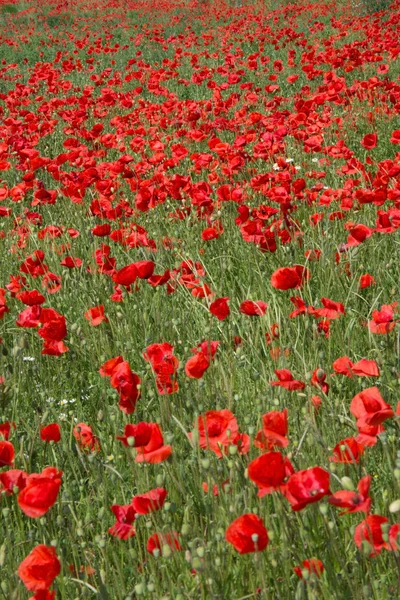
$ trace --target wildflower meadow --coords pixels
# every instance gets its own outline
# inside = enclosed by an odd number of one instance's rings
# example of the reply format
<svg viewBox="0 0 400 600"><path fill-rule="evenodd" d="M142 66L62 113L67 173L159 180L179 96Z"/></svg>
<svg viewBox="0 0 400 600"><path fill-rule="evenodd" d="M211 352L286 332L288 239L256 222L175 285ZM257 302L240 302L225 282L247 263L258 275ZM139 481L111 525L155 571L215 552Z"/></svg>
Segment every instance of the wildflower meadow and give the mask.
<svg viewBox="0 0 400 600"><path fill-rule="evenodd" d="M384 0L339 1L231 0L0 0L0 599L9 600L400 600L400 2Z"/></svg>

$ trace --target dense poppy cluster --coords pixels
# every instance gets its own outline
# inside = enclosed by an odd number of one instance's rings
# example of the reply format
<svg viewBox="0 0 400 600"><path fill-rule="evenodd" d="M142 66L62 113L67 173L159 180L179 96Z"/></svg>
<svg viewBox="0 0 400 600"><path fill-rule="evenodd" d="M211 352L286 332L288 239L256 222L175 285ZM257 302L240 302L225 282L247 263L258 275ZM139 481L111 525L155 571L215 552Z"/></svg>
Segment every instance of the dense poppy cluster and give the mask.
<svg viewBox="0 0 400 600"><path fill-rule="evenodd" d="M7 599L22 582L35 600L70 599L88 591L109 598L283 598L396 598L400 545L398 484L400 480L399 268L396 256L400 226L400 156L399 3L376 15L358 14L348 4L302 2L267 10L264 4L228 1L120 2L6 3L0 0L0 254L0 500L7 548L0 547L0 566L9 574L0 587ZM364 562L381 558L385 573L369 587L375 574Z"/></svg>

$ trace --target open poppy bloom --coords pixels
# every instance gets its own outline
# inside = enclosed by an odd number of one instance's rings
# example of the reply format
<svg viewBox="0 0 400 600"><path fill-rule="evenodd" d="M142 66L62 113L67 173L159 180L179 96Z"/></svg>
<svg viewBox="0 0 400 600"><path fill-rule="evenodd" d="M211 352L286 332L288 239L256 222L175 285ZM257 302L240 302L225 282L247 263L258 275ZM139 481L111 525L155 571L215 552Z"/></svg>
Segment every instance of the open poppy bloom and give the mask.
<svg viewBox="0 0 400 600"><path fill-rule="evenodd" d="M299 288L303 285L304 282L310 279L310 273L308 269L300 265L296 265L292 267L283 267L276 270L271 277L271 284L275 289L284 290Z"/></svg>
<svg viewBox="0 0 400 600"><path fill-rule="evenodd" d="M336 373L341 374L351 379L355 375L360 376L375 377L379 377L380 374L380 370L376 362L373 360L362 359L356 363L352 363L348 356L343 356L334 361L333 368Z"/></svg>
<svg viewBox="0 0 400 600"><path fill-rule="evenodd" d="M228 303L230 297L222 297L218 298L211 303L209 309L211 314L213 314L218 320L223 321L228 317L230 313L230 309Z"/></svg>
<svg viewBox="0 0 400 600"><path fill-rule="evenodd" d="M323 393L328 394L330 387L326 380L327 375L326 374L322 369L318 368L317 367L312 374L311 381L311 385L321 390Z"/></svg>
<svg viewBox="0 0 400 600"><path fill-rule="evenodd" d="M368 542L370 549L369 556L372 557L379 555L384 548L390 551L397 550L399 547L397 541L398 536L400 532L400 524L396 524L389 527L387 518L379 515L370 515L356 527L354 535L354 540L358 548L362 548L363 542ZM388 541L384 541L382 526L387 527Z"/></svg>
<svg viewBox="0 0 400 600"><path fill-rule="evenodd" d="M294 469L288 458L284 457L280 452L267 452L252 461L248 467L248 475L251 481L255 483L259 489L258 496L262 497L275 491L282 491L285 486L288 479L294 473Z"/></svg>
<svg viewBox="0 0 400 600"><path fill-rule="evenodd" d="M369 492L371 480L371 476L366 476L361 479L357 485L358 493L354 491L343 490L336 492L328 498L328 502L333 505L341 508L345 508L345 510L339 513L340 515L357 512L364 512L369 515L372 500L369 496Z"/></svg>
<svg viewBox="0 0 400 600"><path fill-rule="evenodd" d="M295 310L290 313L289 318L295 318L300 315L303 315L308 314L309 308L313 309L313 307L308 307L304 301L300 296L294 296L289 299L296 308L295 309Z"/></svg>
<svg viewBox="0 0 400 600"><path fill-rule="evenodd" d="M357 394L352 400L350 406L350 411L357 419L357 427L372 426L376 426L381 424L386 420L394 416L394 412L389 404L386 403L383 399L378 388L376 386L368 388Z"/></svg>
<svg viewBox="0 0 400 600"><path fill-rule="evenodd" d="M371 333L375 334L384 335L390 333L394 328L397 322L394 317L394 313L397 303L394 303L390 305L382 305L381 310L374 310L372 313L372 319L368 323L368 328Z"/></svg>
<svg viewBox="0 0 400 600"><path fill-rule="evenodd" d="M31 591L43 591L48 589L52 584L54 580L59 574L61 570L61 566L57 556L55 548L51 546L37 545L32 551L20 564L18 570L18 574L27 589Z"/></svg>
<svg viewBox="0 0 400 600"><path fill-rule="evenodd" d="M105 315L105 310L104 305L100 305L92 308L85 312L85 316L86 320L88 320L90 325L94 327L99 325L103 322L108 323L108 319Z"/></svg>
<svg viewBox="0 0 400 600"><path fill-rule="evenodd" d="M225 537L226 541L233 545L236 550L241 554L245 554L253 552L263 551L267 547L269 540L267 530L263 522L259 517L252 513L243 515L230 524L226 531Z"/></svg>
<svg viewBox="0 0 400 600"><path fill-rule="evenodd" d="M218 340L209 342L206 341L201 343L196 347L191 349L191 352L195 355L188 360L185 365L185 372L188 377L198 379L202 378L203 374L209 367L216 354L219 344Z"/></svg>
<svg viewBox="0 0 400 600"><path fill-rule="evenodd" d="M325 569L321 560L315 558L311 558L303 561L301 566L294 567L294 571L299 578L303 580L303 571L306 570L311 574L315 574L319 578Z"/></svg>
<svg viewBox="0 0 400 600"><path fill-rule="evenodd" d="M293 511L297 511L301 510L309 504L317 502L323 497L331 494L329 487L330 483L330 473L320 467L313 467L308 469L297 472L291 475L283 492L287 499L290 503Z"/></svg>
<svg viewBox="0 0 400 600"><path fill-rule="evenodd" d="M11 429L16 429L16 423L7 421L3 423L0 423L0 440L3 439L7 441L9 438L11 433Z"/></svg>
<svg viewBox="0 0 400 600"><path fill-rule="evenodd" d="M115 524L108 529L109 534L120 539L125 540L135 536L136 532L133 524L136 518L136 511L132 504L126 505L112 505L111 510L114 514L117 520Z"/></svg>
<svg viewBox="0 0 400 600"><path fill-rule="evenodd" d="M157 391L162 395L167 394L171 394L179 390L178 382L176 376L177 370L179 366L179 361L173 354L173 346L166 342L159 344L153 344L147 347L145 352L143 354L144 359L150 363L156 378Z"/></svg>
<svg viewBox="0 0 400 600"><path fill-rule="evenodd" d="M78 423L73 430L73 434L77 442L80 449L84 451L93 452L99 452L101 448L99 440L97 436L93 434L92 428L88 425L84 423Z"/></svg>
<svg viewBox="0 0 400 600"><path fill-rule="evenodd" d="M28 476L24 471L17 469L12 469L0 473L0 494L5 493L6 495L10 495L14 494L15 489L17 488L18 492L23 489L26 485L26 481Z"/></svg>
<svg viewBox="0 0 400 600"><path fill-rule="evenodd" d="M236 418L231 411L225 409L220 411L209 411L204 414L199 416L197 423L199 435L199 444L202 449L211 449L220 459L228 450L229 446L237 445L240 453L248 453L250 445L249 437L245 434L240 434Z"/></svg>
<svg viewBox="0 0 400 600"><path fill-rule="evenodd" d="M136 451L136 455L135 462L145 462L154 464L162 462L168 458L172 453L172 449L170 445L164 445L163 435L160 426L155 423L149 423L151 429L150 432L150 437L146 443L141 446L135 445Z"/></svg>
<svg viewBox="0 0 400 600"><path fill-rule="evenodd" d="M240 304L239 311L243 314L250 316L261 316L265 315L268 304L262 301L257 301L245 300Z"/></svg>
<svg viewBox="0 0 400 600"><path fill-rule="evenodd" d="M15 456L15 452L13 444L11 442L0 439L0 468L6 466L12 466L14 462Z"/></svg>
<svg viewBox="0 0 400 600"><path fill-rule="evenodd" d="M41 474L34 474L28 475L25 481L25 485L18 495L18 503L22 511L28 516L32 518L39 518L46 514L48 511L56 502L62 481L62 472L53 467L48 467L43 470Z"/></svg>
<svg viewBox="0 0 400 600"><path fill-rule="evenodd" d="M270 385L284 388L291 391L301 390L305 388L305 384L299 380L295 380L290 370L286 369L279 370L275 370L275 373L279 380L277 381L270 382Z"/></svg>
<svg viewBox="0 0 400 600"><path fill-rule="evenodd" d="M333 450L333 455L328 459L333 462L340 463L352 464L359 463L359 460L364 451L364 446L358 442L354 437L349 437L337 443Z"/></svg>
<svg viewBox="0 0 400 600"><path fill-rule="evenodd" d="M142 515L151 513L161 509L164 504L167 494L167 490L160 488L156 488L144 494L136 495L132 500L132 505L136 513Z"/></svg>
<svg viewBox="0 0 400 600"><path fill-rule="evenodd" d="M181 549L179 538L180 537L178 533L173 531L174 532L160 533L154 533L149 539L147 543L147 550L151 555L156 550L162 551L163 547L167 546L173 551L180 551Z"/></svg>
<svg viewBox="0 0 400 600"><path fill-rule="evenodd" d="M338 319L341 315L345 315L345 309L343 304L339 302L336 302L327 298L322 298L321 302L324 308L319 308L309 307L308 312L313 316L317 318L322 318L332 320Z"/></svg>
<svg viewBox="0 0 400 600"><path fill-rule="evenodd" d="M141 422L137 424L129 424L125 425L124 432L124 436L116 436L116 439L120 440L125 446L130 447L135 447L146 446L149 442L153 431L151 423Z"/></svg>
<svg viewBox="0 0 400 600"><path fill-rule="evenodd" d="M272 411L262 416L262 429L256 435L254 442L255 446L262 449L271 450L275 447L280 447L285 448L289 443L287 438L288 428L288 412L286 408L282 411Z"/></svg>
<svg viewBox="0 0 400 600"><path fill-rule="evenodd" d="M61 437L61 433L60 426L56 423L52 423L40 429L40 436L41 440L47 442L47 443L52 442L56 443L60 441Z"/></svg>

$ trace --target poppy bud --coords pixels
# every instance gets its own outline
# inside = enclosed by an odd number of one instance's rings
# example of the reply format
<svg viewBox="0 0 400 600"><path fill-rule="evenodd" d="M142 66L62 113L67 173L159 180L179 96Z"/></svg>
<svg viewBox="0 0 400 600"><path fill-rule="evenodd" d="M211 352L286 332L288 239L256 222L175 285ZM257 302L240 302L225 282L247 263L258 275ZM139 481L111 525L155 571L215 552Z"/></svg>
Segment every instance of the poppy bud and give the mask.
<svg viewBox="0 0 400 600"><path fill-rule="evenodd" d="M400 511L400 499L398 499L390 504L389 509L390 512L392 513L396 513Z"/></svg>
<svg viewBox="0 0 400 600"><path fill-rule="evenodd" d="M366 540L364 540L361 546L362 552L368 556L370 556L373 551L373 548L370 543Z"/></svg>
<svg viewBox="0 0 400 600"><path fill-rule="evenodd" d="M349 477L345 476L341 478L341 482L346 491L354 491L355 489L355 487L352 481Z"/></svg>

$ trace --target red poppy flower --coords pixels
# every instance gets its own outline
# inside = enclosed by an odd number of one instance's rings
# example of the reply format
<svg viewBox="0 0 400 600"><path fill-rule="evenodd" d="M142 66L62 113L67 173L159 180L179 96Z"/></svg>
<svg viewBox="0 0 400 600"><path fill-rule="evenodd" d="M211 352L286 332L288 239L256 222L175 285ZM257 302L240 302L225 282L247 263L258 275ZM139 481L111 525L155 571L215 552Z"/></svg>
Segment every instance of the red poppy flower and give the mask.
<svg viewBox="0 0 400 600"><path fill-rule="evenodd" d="M337 359L332 365L335 372L339 374L345 375L346 377L351 378L355 375L360 376L379 377L380 373L379 367L376 362L372 360L362 359L353 365L352 361L346 356L344 356Z"/></svg>
<svg viewBox="0 0 400 600"><path fill-rule="evenodd" d="M262 449L271 450L275 447L280 447L285 448L289 443L287 438L288 428L288 411L286 408L282 411L272 411L262 416L262 429L256 435L254 442L255 446Z"/></svg>
<svg viewBox="0 0 400 600"><path fill-rule="evenodd" d="M155 550L161 551L164 546L168 546L173 552L182 550L179 541L180 536L177 532L173 532L161 533L155 533L148 539L147 546L147 551L151 554L153 554Z"/></svg>
<svg viewBox="0 0 400 600"><path fill-rule="evenodd" d="M18 316L16 322L16 326L23 328L35 328L39 326L42 309L40 305L34 305L23 310Z"/></svg>
<svg viewBox="0 0 400 600"><path fill-rule="evenodd" d="M36 592L34 596L33 596L28 600L55 600L56 593L55 591L45 590L40 590Z"/></svg>
<svg viewBox="0 0 400 600"><path fill-rule="evenodd" d="M394 328L397 322L394 318L394 310L398 303L394 303L390 305L382 305L381 310L374 310L372 314L372 319L368 323L368 328L370 332L375 334L384 335L390 333Z"/></svg>
<svg viewBox="0 0 400 600"><path fill-rule="evenodd" d="M276 270L271 277L271 285L275 288L281 290L286 290L301 287L305 281L310 279L310 273L308 269L300 265L296 265L293 267L283 267Z"/></svg>
<svg viewBox="0 0 400 600"><path fill-rule="evenodd" d="M0 439L8 440L10 436L11 430L11 428L16 429L16 424L13 422L7 422L9 421L0 424Z"/></svg>
<svg viewBox="0 0 400 600"><path fill-rule="evenodd" d="M236 550L241 554L262 551L267 547L269 540L267 530L262 520L254 514L250 513L243 515L230 524L226 531L225 537L226 541L233 545Z"/></svg>
<svg viewBox="0 0 400 600"><path fill-rule="evenodd" d="M351 463L349 464L359 463L359 460L364 451L364 446L358 442L354 437L350 437L340 441L334 448L333 451L333 455L329 459L330 461L340 463Z"/></svg>
<svg viewBox="0 0 400 600"><path fill-rule="evenodd" d="M43 295L36 290L26 290L19 293L15 296L27 306L33 306L40 305L44 303L46 299Z"/></svg>
<svg viewBox="0 0 400 600"><path fill-rule="evenodd" d="M375 134L366 134L361 141L361 145L367 150L371 150L376 147L378 138L379 137Z"/></svg>
<svg viewBox="0 0 400 600"><path fill-rule="evenodd" d="M357 426L359 433L356 438L356 441L364 446L369 447L375 446L378 440L377 436L382 433L383 433L385 429L383 425L378 425L374 426L370 425L363 425L361 426Z"/></svg>
<svg viewBox="0 0 400 600"><path fill-rule="evenodd" d="M230 310L228 304L229 297L221 297L212 302L209 309L211 314L217 317L218 320L222 321L226 319L230 314Z"/></svg>
<svg viewBox="0 0 400 600"><path fill-rule="evenodd" d="M42 440L46 442L52 442L56 443L60 441L61 437L61 433L60 426L56 423L52 423L42 428L40 432L40 436Z"/></svg>
<svg viewBox="0 0 400 600"><path fill-rule="evenodd" d="M5 472L0 473L0 494L5 493L6 495L10 495L14 494L14 489L18 487L18 492L22 490L26 486L26 482L28 475L24 471L17 469L13 470L3 471Z"/></svg>
<svg viewBox="0 0 400 600"><path fill-rule="evenodd" d="M89 322L90 326L99 326L103 321L108 324L108 319L105 315L104 305L100 305L89 309L84 315Z"/></svg>
<svg viewBox="0 0 400 600"><path fill-rule="evenodd" d="M344 306L341 302L336 302L327 298L322 298L321 302L324 308L320 308L316 309L312 307L309 307L309 314L310 314L318 318L324 318L332 320L337 319L342 315L346 315L345 311Z"/></svg>
<svg viewBox="0 0 400 600"><path fill-rule="evenodd" d="M45 253L41 250L35 250L21 265L19 270L23 273L28 274L35 278L45 274L48 268L44 263Z"/></svg>
<svg viewBox="0 0 400 600"><path fill-rule="evenodd" d="M240 304L239 311L243 314L250 316L261 316L265 315L268 304L262 301L257 301L245 300Z"/></svg>
<svg viewBox="0 0 400 600"><path fill-rule="evenodd" d="M100 445L98 437L93 434L92 428L88 425L84 423L80 423L75 426L73 430L73 434L77 442L80 449L84 451L93 452L100 452Z"/></svg>
<svg viewBox="0 0 400 600"><path fill-rule="evenodd" d="M11 442L4 440L0 440L0 468L6 466L12 466L14 462L15 456L15 452L13 444Z"/></svg>
<svg viewBox="0 0 400 600"><path fill-rule="evenodd" d="M375 385L374 387L368 388L356 395L352 400L350 406L350 411L357 419L357 427L370 426L376 426L381 424L386 420L394 416L394 412L389 404L384 401L378 389Z"/></svg>
<svg viewBox="0 0 400 600"><path fill-rule="evenodd" d="M148 514L152 512L160 510L164 504L167 494L167 490L160 488L156 488L144 494L135 496L132 500L132 505L134 508L136 513L141 515Z"/></svg>
<svg viewBox="0 0 400 600"><path fill-rule="evenodd" d="M61 341L66 337L67 333L66 320L64 316L59 314L54 309L42 308L40 315L40 322L42 323L42 327L38 331L39 336L43 338L46 341Z"/></svg>
<svg viewBox="0 0 400 600"><path fill-rule="evenodd" d="M323 496L331 494L329 487L330 483L330 473L319 467L315 467L299 471L290 476L286 486L282 491L290 503L293 511L299 511L309 504L319 501Z"/></svg>
<svg viewBox="0 0 400 600"><path fill-rule="evenodd" d="M129 363L126 361L121 361L113 369L110 380L111 386L118 391L120 397L119 404L119 408L126 414L132 414L135 410L137 401L140 397L141 392L140 389L141 380L139 376L131 370Z"/></svg>
<svg viewBox="0 0 400 600"><path fill-rule="evenodd" d="M307 307L303 299L299 296L295 296L290 298L290 301L295 305L296 309L290 313L289 318L294 318L300 315L303 315L308 313L309 307ZM313 309L313 306L309 308Z"/></svg>
<svg viewBox="0 0 400 600"><path fill-rule="evenodd" d="M330 387L326 380L327 375L326 374L322 369L318 368L314 370L314 371L311 378L311 385L315 387L320 389L323 393L328 394Z"/></svg>
<svg viewBox="0 0 400 600"><path fill-rule="evenodd" d="M137 447L146 446L149 442L151 438L153 429L151 423L141 422L137 424L127 424L124 429L124 436L116 436L116 439L120 440L125 446L130 447Z"/></svg>
<svg viewBox="0 0 400 600"><path fill-rule="evenodd" d="M206 370L209 368L210 362L207 356L201 352L197 352L194 356L187 360L185 367L185 372L188 377L197 379L201 379Z"/></svg>
<svg viewBox="0 0 400 600"><path fill-rule="evenodd" d="M143 354L144 359L151 364L154 373L156 378L156 383L158 391L161 395L174 393L179 390L179 386L176 376L179 365L179 361L173 354L173 346L166 342L159 344L153 344L147 347L146 351Z"/></svg>
<svg viewBox="0 0 400 600"><path fill-rule="evenodd" d="M136 532L133 524L136 518L136 512L131 503L127 505L112 505L111 510L114 514L117 520L115 524L108 529L109 534L120 539L125 540L135 536Z"/></svg>
<svg viewBox="0 0 400 600"><path fill-rule="evenodd" d="M62 481L62 472L53 467L48 467L43 470L41 474L32 474L27 477L25 486L20 492L18 496L18 503L22 511L28 516L32 518L38 518L44 515L56 502Z"/></svg>
<svg viewBox="0 0 400 600"><path fill-rule="evenodd" d="M70 269L76 268L80 268L82 266L83 262L80 258L76 257L66 256L60 263L61 266L64 266Z"/></svg>
<svg viewBox="0 0 400 600"><path fill-rule="evenodd" d="M371 285L376 285L376 281L374 277L367 273L361 276L359 282L359 287L360 289L364 289L373 286Z"/></svg>
<svg viewBox="0 0 400 600"><path fill-rule="evenodd" d="M349 233L346 244L344 244L343 249L346 250L349 248L358 246L367 239L371 237L374 230L362 224L356 224L358 225L353 225L349 227Z"/></svg>
<svg viewBox="0 0 400 600"><path fill-rule="evenodd" d="M123 362L123 360L122 356L117 356L117 357L110 359L107 361L100 367L99 372L102 377L111 377L111 376L115 371L119 364Z"/></svg>
<svg viewBox="0 0 400 600"><path fill-rule="evenodd" d="M255 483L259 489L258 496L261 497L274 491L282 490L282 486L284 486L287 480L294 472L294 470L289 460L283 456L280 452L266 452L251 462L248 467L248 475L251 481Z"/></svg>
<svg viewBox="0 0 400 600"><path fill-rule="evenodd" d="M236 418L231 411L225 409L220 411L208 411L203 415L199 415L197 424L199 435L199 444L201 448L212 450L220 459L222 456L222 450L227 449L229 445L233 445L238 435L238 426Z"/></svg>
<svg viewBox="0 0 400 600"><path fill-rule="evenodd" d="M301 390L305 388L305 384L299 380L295 380L292 374L289 369L285 369L277 370L276 368L275 373L278 378L278 381L269 382L271 386L275 386L282 387L290 391Z"/></svg>
<svg viewBox="0 0 400 600"><path fill-rule="evenodd" d="M22 562L18 569L18 574L27 589L33 591L47 590L52 584L54 580L59 574L61 570L61 566L56 554L56 550L53 546L48 547L44 545L37 545L32 551Z"/></svg>
<svg viewBox="0 0 400 600"><path fill-rule="evenodd" d="M151 429L151 433L149 441L144 445L139 447L135 444L137 454L135 460L137 462L145 462L154 464L162 462L168 458L172 453L172 449L170 445L164 445L163 435L160 426L155 423L150 423Z"/></svg>
<svg viewBox="0 0 400 600"><path fill-rule="evenodd" d="M112 278L115 283L124 287L128 287L134 283L138 277L138 272L135 264L133 263L122 268L115 273Z"/></svg>
<svg viewBox="0 0 400 600"><path fill-rule="evenodd" d="M203 342L191 350L195 354L185 363L185 372L188 377L198 379L202 378L203 374L209 367L212 360L213 360L219 344L216 340L211 342Z"/></svg>
<svg viewBox="0 0 400 600"><path fill-rule="evenodd" d="M41 282L42 286L48 294L55 294L61 289L62 279L54 273L48 272L43 277Z"/></svg>
<svg viewBox="0 0 400 600"><path fill-rule="evenodd" d="M390 142L393 144L400 144L400 130L394 130L391 135Z"/></svg>
<svg viewBox="0 0 400 600"><path fill-rule="evenodd" d="M321 560L315 558L311 558L303 561L301 566L294 567L294 571L299 578L303 580L303 570L307 570L311 574L315 574L319 578L325 569Z"/></svg>
<svg viewBox="0 0 400 600"><path fill-rule="evenodd" d="M146 261L141 261L134 263L137 271L137 277L140 279L148 279L153 276L155 265L153 261L144 260Z"/></svg>
<svg viewBox="0 0 400 600"><path fill-rule="evenodd" d="M367 475L360 480L357 486L358 492L343 490L336 492L327 499L329 503L335 506L347 509L338 514L340 515L357 512L364 512L369 514L372 500L369 496L370 485L372 477Z"/></svg>
<svg viewBox="0 0 400 600"><path fill-rule="evenodd" d="M370 515L356 527L354 535L354 540L358 548L361 548L364 541L368 542L370 545L370 555L371 557L379 555L384 548L390 551L398 549L397 542L397 537L400 530L400 525L392 525L389 529L389 542L384 541L383 536L382 525L387 524L388 520L387 518L379 515Z"/></svg>

